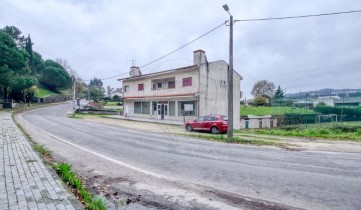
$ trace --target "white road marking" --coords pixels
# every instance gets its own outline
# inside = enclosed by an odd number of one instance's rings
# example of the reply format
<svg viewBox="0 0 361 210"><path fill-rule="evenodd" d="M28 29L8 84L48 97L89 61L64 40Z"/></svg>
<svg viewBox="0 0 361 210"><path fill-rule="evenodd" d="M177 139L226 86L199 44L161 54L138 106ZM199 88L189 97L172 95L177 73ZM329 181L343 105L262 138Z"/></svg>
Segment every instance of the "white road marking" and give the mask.
<svg viewBox="0 0 361 210"><path fill-rule="evenodd" d="M163 179L174 181L178 181L176 179L162 175L152 172L136 167L131 165L112 158L108 157L104 155L89 149L83 147L68 141L55 135L48 132L36 126L31 124L23 118L21 114L19 114L19 118L21 118L25 123L54 138L60 141L61 142L69 145L94 155L112 162L117 164L131 169L142 173L148 175Z"/></svg>

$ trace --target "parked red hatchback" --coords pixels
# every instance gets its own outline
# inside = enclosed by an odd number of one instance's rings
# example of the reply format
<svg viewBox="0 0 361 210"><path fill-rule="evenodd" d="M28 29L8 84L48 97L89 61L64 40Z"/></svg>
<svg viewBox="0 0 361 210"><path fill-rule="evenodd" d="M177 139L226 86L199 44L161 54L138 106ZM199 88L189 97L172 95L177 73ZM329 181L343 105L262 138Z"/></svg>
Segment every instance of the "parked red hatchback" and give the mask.
<svg viewBox="0 0 361 210"><path fill-rule="evenodd" d="M219 133L227 132L228 126L228 119L226 116L220 115L206 115L208 116L203 116L187 122L186 121L185 126L186 130L190 132L193 131L208 131L214 134Z"/></svg>

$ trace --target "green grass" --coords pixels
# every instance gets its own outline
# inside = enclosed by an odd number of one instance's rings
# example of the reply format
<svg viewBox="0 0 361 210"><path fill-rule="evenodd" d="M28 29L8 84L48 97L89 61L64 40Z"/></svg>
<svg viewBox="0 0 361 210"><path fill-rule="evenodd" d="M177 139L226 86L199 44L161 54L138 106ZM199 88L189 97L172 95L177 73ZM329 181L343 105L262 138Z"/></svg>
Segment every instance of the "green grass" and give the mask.
<svg viewBox="0 0 361 210"><path fill-rule="evenodd" d="M284 115L285 113L302 114L316 114L318 113L313 111L313 110L301 108L291 107L284 106L274 107L270 107L258 106L260 107L252 106L248 106L246 107L242 105L240 109L241 116L242 115L254 115L258 116L269 115Z"/></svg>
<svg viewBox="0 0 361 210"><path fill-rule="evenodd" d="M91 118L101 118L105 116L109 116L110 115L106 115L102 114L104 115L93 114L89 114L75 113L77 114L70 115L67 117L76 119Z"/></svg>
<svg viewBox="0 0 361 210"><path fill-rule="evenodd" d="M289 129L274 129L250 130L246 130L238 131L242 133L255 134L275 135L280 136L291 136L296 137L315 138L323 139L338 140L348 140L361 142L361 128L358 126L353 128L352 126L338 126L340 127L324 128L315 128L299 129L297 128L293 129L287 128Z"/></svg>
<svg viewBox="0 0 361 210"><path fill-rule="evenodd" d="M44 147L44 145L34 144L32 145L34 149L35 150L44 156L49 156L51 152Z"/></svg>
<svg viewBox="0 0 361 210"><path fill-rule="evenodd" d="M112 102L108 102L103 105L106 106L119 106L121 105L117 105L122 102L116 102L110 101Z"/></svg>
<svg viewBox="0 0 361 210"><path fill-rule="evenodd" d="M229 143L244 144L256 145L259 146L264 145L280 147L285 147L289 145L290 144L285 143L270 141L266 140L252 139L247 139L234 136L232 142ZM227 140L227 136L225 135L212 135L194 134L190 134L186 136L189 136L213 141L224 142L228 142Z"/></svg>
<svg viewBox="0 0 361 210"><path fill-rule="evenodd" d="M41 88L43 87L39 88L37 93L35 93L35 97L42 98L53 95L54 95L58 94L46 88Z"/></svg>
<svg viewBox="0 0 361 210"><path fill-rule="evenodd" d="M80 195L87 209L94 210L106 210L106 202L102 198L96 197L87 190L83 184L82 180L79 178L77 178L75 172L71 169L71 165L67 163L61 163L59 164L54 164L52 165L54 169L59 175L63 181L72 187L77 191L78 195Z"/></svg>
<svg viewBox="0 0 361 210"><path fill-rule="evenodd" d="M72 95L71 89L59 89L57 90L60 94L65 95Z"/></svg>

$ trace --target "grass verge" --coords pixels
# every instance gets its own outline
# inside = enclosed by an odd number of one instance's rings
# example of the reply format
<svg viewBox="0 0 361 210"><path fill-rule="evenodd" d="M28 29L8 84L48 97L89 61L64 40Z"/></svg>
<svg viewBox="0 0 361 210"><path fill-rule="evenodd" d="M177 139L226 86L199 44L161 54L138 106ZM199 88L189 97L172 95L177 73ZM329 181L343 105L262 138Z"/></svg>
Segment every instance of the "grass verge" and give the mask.
<svg viewBox="0 0 361 210"><path fill-rule="evenodd" d="M87 114L75 113L76 114L68 115L69 118L79 119L88 118L101 118L105 116L108 116L106 115L91 114Z"/></svg>
<svg viewBox="0 0 361 210"><path fill-rule="evenodd" d="M229 143L242 144L246 144L259 146L263 145L281 147L279 148L284 148L288 146L290 146L290 144L279 142L270 141L266 140L259 140L253 139L255 140L237 137L233 137L233 141ZM227 136L223 135L212 135L192 134L188 134L187 136L214 141L223 142L228 142L227 140Z"/></svg>
<svg viewBox="0 0 361 210"><path fill-rule="evenodd" d="M336 127L332 128L318 128L298 129L299 128L292 129L272 129L252 130L248 130L236 131L240 133L255 134L260 134L280 136L287 136L310 138L326 139L335 140L349 140L359 142L361 142L361 128L356 128L352 129L351 127L348 129L343 128L339 127Z"/></svg>
<svg viewBox="0 0 361 210"><path fill-rule="evenodd" d="M94 210L106 210L106 202L104 199L94 196L93 194L89 192L83 184L81 179L76 176L75 172L71 169L71 165L67 163L55 163L51 165L53 168L61 178L63 182L70 186L73 192L81 201L87 208L87 209Z"/></svg>

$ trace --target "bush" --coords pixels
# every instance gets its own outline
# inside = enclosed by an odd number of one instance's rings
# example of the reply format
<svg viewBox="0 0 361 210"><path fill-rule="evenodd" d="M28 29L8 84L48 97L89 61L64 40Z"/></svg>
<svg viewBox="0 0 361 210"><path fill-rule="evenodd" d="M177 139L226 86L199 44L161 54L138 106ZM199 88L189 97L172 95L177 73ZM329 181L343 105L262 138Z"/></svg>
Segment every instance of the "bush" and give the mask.
<svg viewBox="0 0 361 210"><path fill-rule="evenodd" d="M322 129L319 129L318 133L319 131L319 134L323 135L327 135L331 133L330 130L324 128L320 128Z"/></svg>
<svg viewBox="0 0 361 210"><path fill-rule="evenodd" d="M254 105L258 106L262 106L266 105L267 101L267 100L266 98L261 96L258 96L254 98L253 101Z"/></svg>
<svg viewBox="0 0 361 210"><path fill-rule="evenodd" d="M342 132L355 132L359 130L360 128L361 130L361 126L348 126L342 125L338 125L336 126L335 126L331 128L330 129L334 131L334 130L338 130Z"/></svg>

